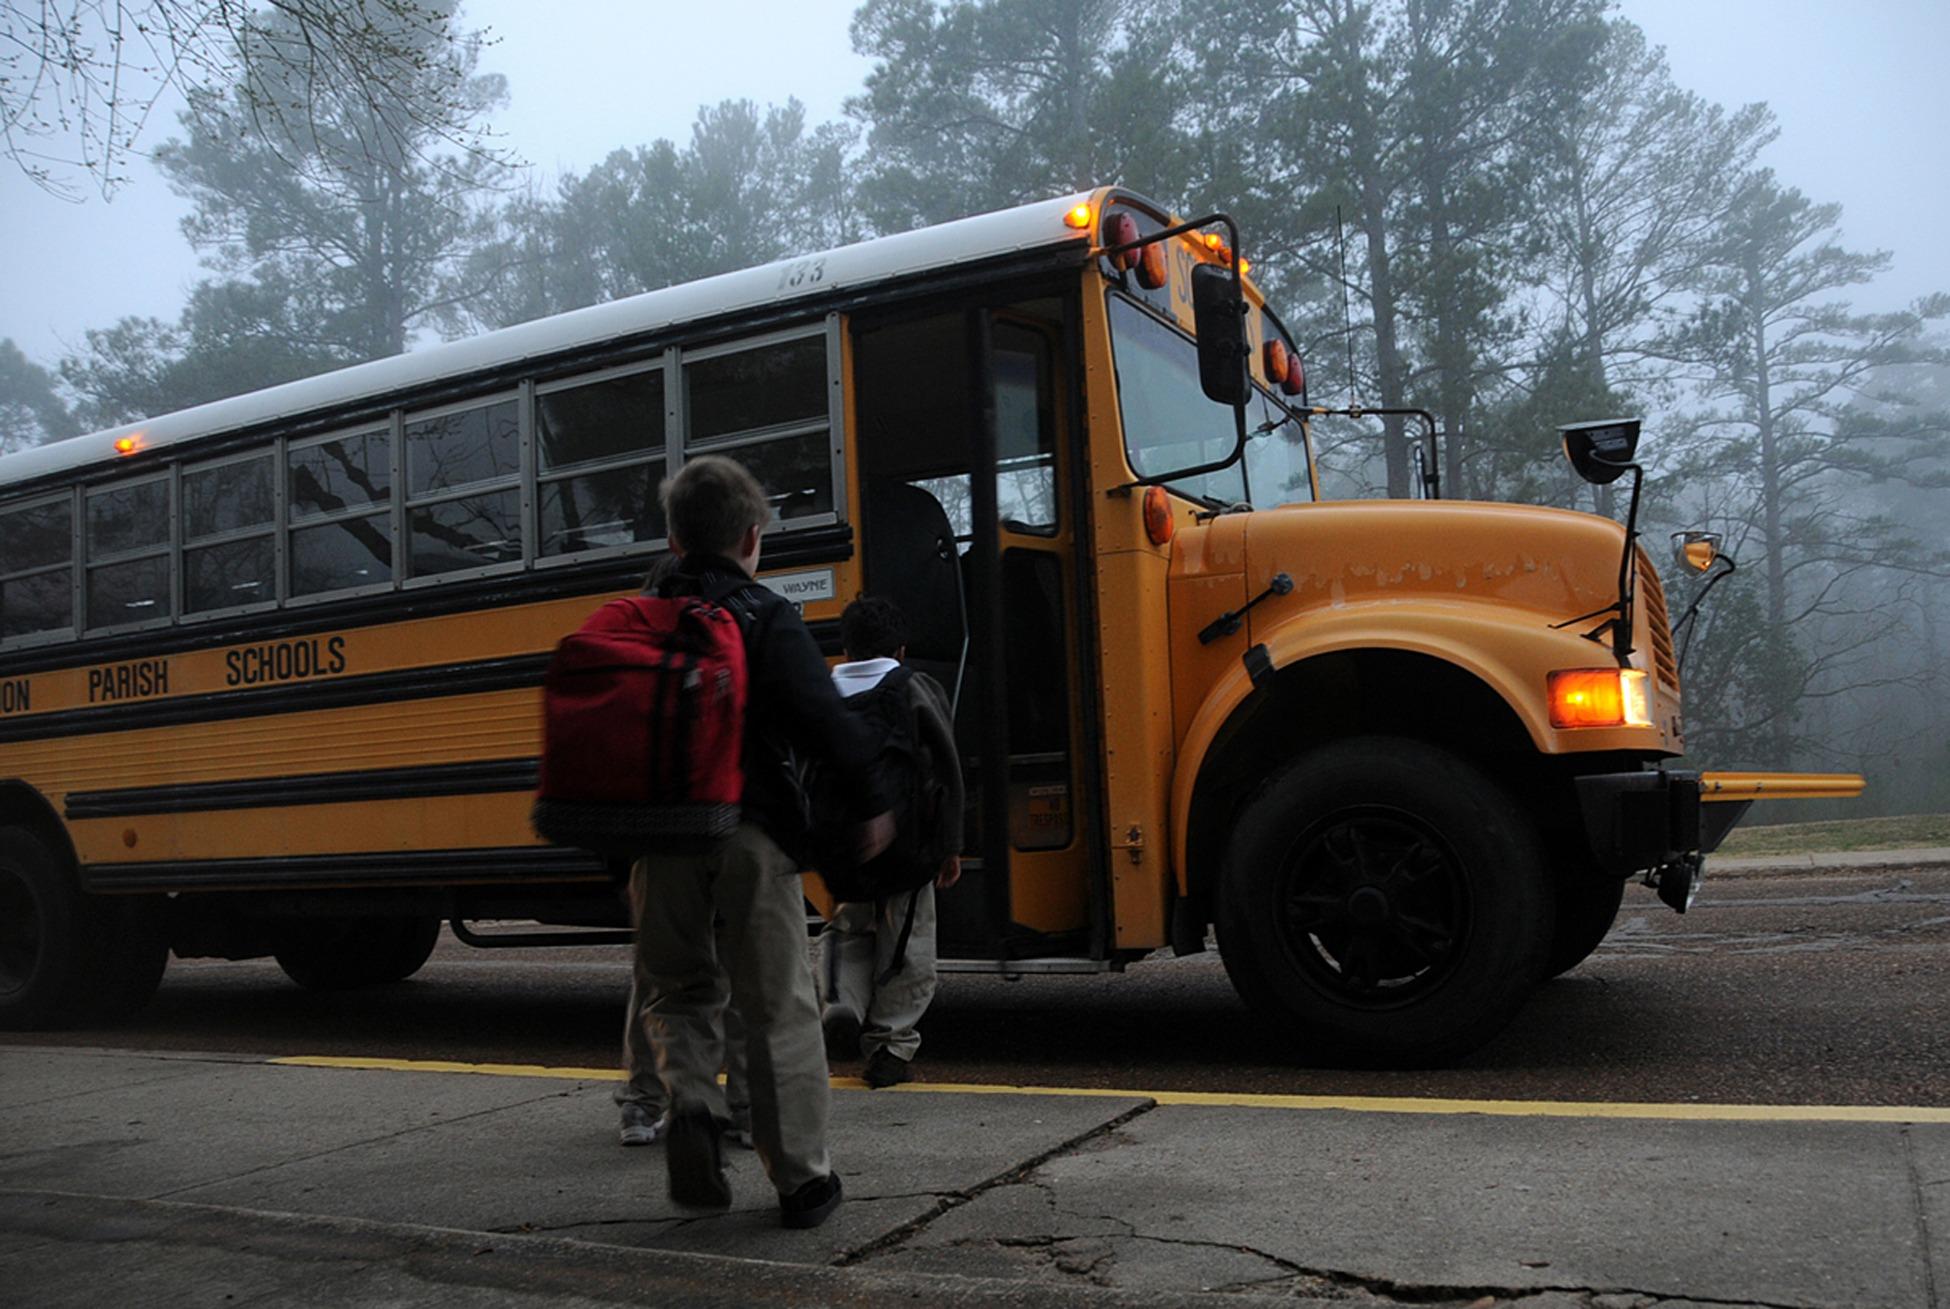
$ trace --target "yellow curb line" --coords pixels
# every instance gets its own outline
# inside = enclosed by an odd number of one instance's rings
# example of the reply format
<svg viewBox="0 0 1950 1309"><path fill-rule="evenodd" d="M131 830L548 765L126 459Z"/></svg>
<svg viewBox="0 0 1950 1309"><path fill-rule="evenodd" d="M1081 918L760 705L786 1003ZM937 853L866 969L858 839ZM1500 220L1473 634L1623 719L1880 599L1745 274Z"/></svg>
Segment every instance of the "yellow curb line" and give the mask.
<svg viewBox="0 0 1950 1309"><path fill-rule="evenodd" d="M1118 1089L938 1083L910 1083L888 1089L898 1092L1091 1098L1146 1099L1165 1105L1436 1115L1476 1115L1514 1117L1640 1119L1748 1122L1841 1122L1950 1124L1950 1108L1906 1106L1581 1102L1305 1095L1253 1093L1122 1090ZM303 1067L449 1073L588 1081L613 1081L621 1077L616 1069L601 1069L353 1057L295 1056L270 1059L271 1064ZM866 1089L858 1077L832 1077L831 1086L846 1090Z"/></svg>

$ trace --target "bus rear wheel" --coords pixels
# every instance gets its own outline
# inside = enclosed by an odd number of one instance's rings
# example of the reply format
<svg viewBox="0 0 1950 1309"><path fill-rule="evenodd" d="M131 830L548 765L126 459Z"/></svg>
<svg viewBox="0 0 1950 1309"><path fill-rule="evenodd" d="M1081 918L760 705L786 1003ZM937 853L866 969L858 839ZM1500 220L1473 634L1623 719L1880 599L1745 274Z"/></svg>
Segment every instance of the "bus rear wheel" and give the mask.
<svg viewBox="0 0 1950 1309"><path fill-rule="evenodd" d="M1266 782L1242 810L1230 843L1218 904L1217 939L1228 974L1244 1000L1292 1029L1307 1056L1375 1066L1410 1067L1444 1064L1484 1044L1506 1025L1541 976L1553 928L1553 891L1532 826L1518 805L1478 769L1446 750L1408 738L1362 737L1327 745L1298 758Z"/></svg>
<svg viewBox="0 0 1950 1309"><path fill-rule="evenodd" d="M137 1010L153 996L167 963L167 944L158 906L146 900L100 899L84 894L64 859L37 834L22 827L0 827L0 1029L16 1030L81 1024L122 1018Z"/></svg>
<svg viewBox="0 0 1950 1309"><path fill-rule="evenodd" d="M274 957L292 981L313 990L343 990L402 981L415 973L431 957L441 925L438 917L411 915L375 915L291 920L279 926L275 934Z"/></svg>

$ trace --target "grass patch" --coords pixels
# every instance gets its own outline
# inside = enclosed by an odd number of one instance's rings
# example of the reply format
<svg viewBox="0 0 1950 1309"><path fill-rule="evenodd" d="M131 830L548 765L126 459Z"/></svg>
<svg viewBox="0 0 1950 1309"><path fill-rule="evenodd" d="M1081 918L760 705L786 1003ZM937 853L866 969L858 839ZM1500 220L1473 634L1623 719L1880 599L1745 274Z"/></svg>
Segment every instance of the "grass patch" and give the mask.
<svg viewBox="0 0 1950 1309"><path fill-rule="evenodd" d="M1950 813L1737 827L1716 853L1730 857L1941 847L1950 847Z"/></svg>

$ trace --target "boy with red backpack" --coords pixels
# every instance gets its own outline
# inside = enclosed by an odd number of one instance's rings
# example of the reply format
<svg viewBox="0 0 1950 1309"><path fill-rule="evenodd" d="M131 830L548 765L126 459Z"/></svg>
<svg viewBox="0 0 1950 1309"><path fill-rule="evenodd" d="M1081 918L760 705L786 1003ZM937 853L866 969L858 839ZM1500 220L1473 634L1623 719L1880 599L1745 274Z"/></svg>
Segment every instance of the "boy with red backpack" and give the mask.
<svg viewBox="0 0 1950 1309"><path fill-rule="evenodd" d="M830 1058L866 1057L863 1078L871 1088L885 1088L912 1079L911 1062L921 1041L915 1027L936 990L935 893L959 880L964 789L949 697L933 678L904 664L908 629L899 607L887 598L870 596L854 600L841 615L841 634L847 660L831 673L848 706L868 721L880 748L881 781L895 809L898 836L888 850L862 868L823 874L840 902L818 940L818 968L825 1005L822 1019Z"/></svg>
<svg viewBox="0 0 1950 1309"><path fill-rule="evenodd" d="M791 766L795 751L823 758L850 784L850 834L856 855L869 860L891 841L894 825L872 769L878 746L834 690L823 657L795 607L753 581L770 506L752 475L729 458L692 459L661 490L669 539L679 562L651 596L612 601L557 653L545 695L546 728L537 829L570 844L646 851L632 868L638 970L653 983L643 1015L671 1106L666 1152L671 1199L685 1206L725 1209L732 1201L720 1142L728 1108L716 1075L723 1064L723 1010L728 998L745 1019L754 1145L779 1198L783 1225L802 1229L823 1223L841 1201L841 1184L825 1152L829 1089L817 1001L806 955L804 904L795 847L805 838L806 816ZM642 729L652 723L646 748L626 754L573 748ZM632 694L657 701L622 711Z"/></svg>

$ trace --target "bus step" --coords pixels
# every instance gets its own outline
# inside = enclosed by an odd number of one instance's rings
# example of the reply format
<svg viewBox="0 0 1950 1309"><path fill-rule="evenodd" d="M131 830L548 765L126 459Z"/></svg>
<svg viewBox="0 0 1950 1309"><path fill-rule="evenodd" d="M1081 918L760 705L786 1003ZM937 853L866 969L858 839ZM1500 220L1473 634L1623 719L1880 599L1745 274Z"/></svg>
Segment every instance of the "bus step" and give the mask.
<svg viewBox="0 0 1950 1309"><path fill-rule="evenodd" d="M1075 957L1058 956L1001 960L990 958L960 959L942 959L937 962L937 972L999 974L1009 978L1027 975L1094 974L1124 971L1123 961Z"/></svg>

